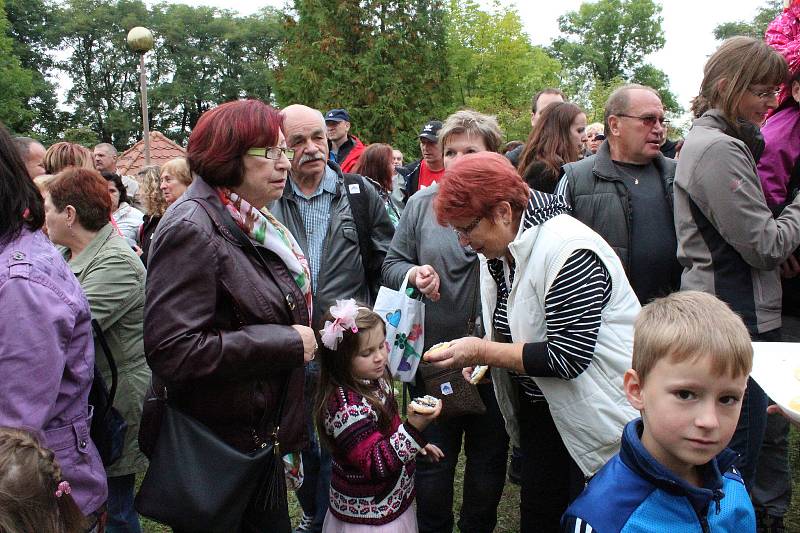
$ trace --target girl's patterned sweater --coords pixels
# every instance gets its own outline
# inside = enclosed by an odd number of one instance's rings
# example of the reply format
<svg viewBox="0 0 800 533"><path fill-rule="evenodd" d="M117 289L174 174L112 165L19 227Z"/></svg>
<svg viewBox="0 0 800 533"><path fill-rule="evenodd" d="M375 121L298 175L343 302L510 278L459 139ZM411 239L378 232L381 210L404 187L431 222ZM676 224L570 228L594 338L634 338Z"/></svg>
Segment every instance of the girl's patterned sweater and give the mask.
<svg viewBox="0 0 800 533"><path fill-rule="evenodd" d="M415 459L417 453L428 443L419 431L410 424L401 422L391 385L386 379L370 382L376 394L388 408L392 418L388 430L381 432L378 425L378 414L363 396L352 390L338 387L328 400L325 421L325 430L334 442L332 453L332 478L330 492L330 509L334 516L345 522L372 525L388 524L397 518L410 506L415 496L414 481Z"/></svg>

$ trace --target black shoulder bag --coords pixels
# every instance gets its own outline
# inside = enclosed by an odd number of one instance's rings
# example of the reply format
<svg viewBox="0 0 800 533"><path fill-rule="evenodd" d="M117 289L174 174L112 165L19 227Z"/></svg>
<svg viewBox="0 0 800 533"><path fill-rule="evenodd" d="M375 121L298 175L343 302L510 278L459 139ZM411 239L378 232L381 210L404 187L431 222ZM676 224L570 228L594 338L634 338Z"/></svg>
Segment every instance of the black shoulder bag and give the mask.
<svg viewBox="0 0 800 533"><path fill-rule="evenodd" d="M288 391L288 381L281 388L279 404L273 420L271 442L264 442L254 452L244 453L230 446L204 425L181 411L168 399L148 470L135 501L135 507L140 514L180 530L228 533L238 531L248 504L253 500L264 509L279 509L286 506L286 489L283 465L278 442L279 426ZM266 266L266 263L255 246L226 214L223 219L228 229L244 248ZM267 414L266 410L261 420L262 427Z"/></svg>
<svg viewBox="0 0 800 533"><path fill-rule="evenodd" d="M115 463L122 456L128 426L124 418L113 405L118 385L118 371L114 359L102 330L96 320L92 318L91 322L95 335L103 350L111 372L111 385L109 389L96 363L94 367L94 378L89 395L89 403L93 408L90 432L90 436L98 451L104 466L108 467ZM96 359L98 354L94 354Z"/></svg>
<svg viewBox="0 0 800 533"><path fill-rule="evenodd" d="M351 192L351 185L356 185L359 191L368 186L365 180L359 174L344 174L344 184L349 203L356 227L361 255L367 283L370 290L371 298L373 302L377 296L377 291L379 287L379 282L373 274L373 256L370 244L369 230L371 226L370 222L368 206L366 205L364 193L355 193Z"/></svg>

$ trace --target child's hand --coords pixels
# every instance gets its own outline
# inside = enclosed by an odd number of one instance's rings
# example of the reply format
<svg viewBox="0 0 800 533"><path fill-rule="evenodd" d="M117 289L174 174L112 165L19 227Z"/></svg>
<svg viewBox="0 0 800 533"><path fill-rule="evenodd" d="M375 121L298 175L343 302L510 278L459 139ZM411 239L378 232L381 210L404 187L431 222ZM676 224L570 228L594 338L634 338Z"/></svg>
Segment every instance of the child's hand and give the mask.
<svg viewBox="0 0 800 533"><path fill-rule="evenodd" d="M444 454L440 448L433 444L429 443L421 450L420 450L419 454L427 457L430 462L438 462L444 458Z"/></svg>
<svg viewBox="0 0 800 533"><path fill-rule="evenodd" d="M440 415L442 407L442 401L440 400L437 405L435 411L429 414L422 414L415 411L409 403L407 410L407 421L417 429L417 430L422 431L436 418Z"/></svg>

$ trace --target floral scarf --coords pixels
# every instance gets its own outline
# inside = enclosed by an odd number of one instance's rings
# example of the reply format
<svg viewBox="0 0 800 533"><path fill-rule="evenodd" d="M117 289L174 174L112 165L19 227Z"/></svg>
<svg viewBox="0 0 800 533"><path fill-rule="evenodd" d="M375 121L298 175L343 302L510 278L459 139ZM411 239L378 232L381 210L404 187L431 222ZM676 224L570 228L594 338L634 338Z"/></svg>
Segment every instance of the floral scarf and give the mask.
<svg viewBox="0 0 800 533"><path fill-rule="evenodd" d="M285 264L304 296L309 315L309 324L312 317L312 297L310 272L307 260L300 246L285 226L278 221L266 208L258 210L238 195L226 188L216 188L217 192L226 210L232 217L238 226L251 238L276 254Z"/></svg>

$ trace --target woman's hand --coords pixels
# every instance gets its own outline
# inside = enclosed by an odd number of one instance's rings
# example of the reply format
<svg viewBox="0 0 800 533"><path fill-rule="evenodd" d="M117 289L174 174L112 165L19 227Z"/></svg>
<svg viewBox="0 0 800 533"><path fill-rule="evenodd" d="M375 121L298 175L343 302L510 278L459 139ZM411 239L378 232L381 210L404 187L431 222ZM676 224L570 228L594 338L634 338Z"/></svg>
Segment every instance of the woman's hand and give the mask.
<svg viewBox="0 0 800 533"><path fill-rule="evenodd" d="M438 274L432 266L428 265L422 265L413 268L409 278L409 282L418 289L421 293L432 301L437 302L440 298L439 288L440 286L440 279Z"/></svg>
<svg viewBox="0 0 800 533"><path fill-rule="evenodd" d="M438 462L444 458L444 454L440 448L433 444L429 443L421 450L420 450L419 454L427 457L430 462Z"/></svg>
<svg viewBox="0 0 800 533"><path fill-rule="evenodd" d="M422 414L417 412L412 408L410 402L407 408L407 421L419 431L423 431L432 421L440 415L442 407L442 401L440 400L434 412L429 414Z"/></svg>
<svg viewBox="0 0 800 533"><path fill-rule="evenodd" d="M296 324L291 326L294 329L299 333L303 342L303 352L304 362L307 363L314 359L317 349L317 344L316 337L312 328L305 326Z"/></svg>
<svg viewBox="0 0 800 533"><path fill-rule="evenodd" d="M786 279L790 279L796 277L800 272L800 262L792 253L787 259L780 267L781 271L781 276Z"/></svg>
<svg viewBox="0 0 800 533"><path fill-rule="evenodd" d="M447 349L439 350L433 353L425 353L424 360L441 367L458 368L472 367L478 364L487 364L484 360L486 342L479 338L475 337L465 337L452 341Z"/></svg>

